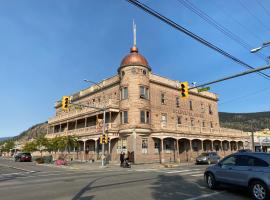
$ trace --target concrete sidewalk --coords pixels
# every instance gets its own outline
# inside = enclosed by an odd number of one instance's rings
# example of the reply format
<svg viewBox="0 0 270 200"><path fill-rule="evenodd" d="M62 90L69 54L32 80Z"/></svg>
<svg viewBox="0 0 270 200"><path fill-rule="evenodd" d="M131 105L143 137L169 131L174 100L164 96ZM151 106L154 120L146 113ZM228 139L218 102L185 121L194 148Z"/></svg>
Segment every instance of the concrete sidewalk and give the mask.
<svg viewBox="0 0 270 200"><path fill-rule="evenodd" d="M67 166L57 166L54 164L44 164L47 166L58 168L64 168L74 170L99 170L103 169L106 170L106 169L110 170L114 170L123 169L120 165L119 163L111 163L107 164L103 167L101 166L101 162L96 162L92 163L88 162L80 162L72 161L74 162L70 162ZM162 164L158 163L151 163L149 164L131 164L131 169L157 169L170 168L174 168L182 166L188 166L195 165L192 163L166 163Z"/></svg>

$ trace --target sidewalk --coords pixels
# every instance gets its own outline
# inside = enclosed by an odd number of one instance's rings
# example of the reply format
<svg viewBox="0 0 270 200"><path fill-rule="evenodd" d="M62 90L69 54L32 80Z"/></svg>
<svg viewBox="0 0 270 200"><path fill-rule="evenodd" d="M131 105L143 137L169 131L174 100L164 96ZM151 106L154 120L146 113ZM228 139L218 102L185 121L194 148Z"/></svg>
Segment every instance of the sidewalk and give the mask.
<svg viewBox="0 0 270 200"><path fill-rule="evenodd" d="M103 167L101 166L101 162L96 162L92 163L88 162L77 162L75 161L70 163L66 166L57 166L54 164L49 164L45 165L48 166L58 168L64 168L74 170L103 170L101 169L107 170L105 169L112 170L117 170L124 169L118 165L121 165L118 163L113 163L107 164ZM148 164L131 164L131 169L139 170L142 169L155 169L174 168L184 166L188 166L195 165L192 163L166 163L162 164L158 163L152 163Z"/></svg>

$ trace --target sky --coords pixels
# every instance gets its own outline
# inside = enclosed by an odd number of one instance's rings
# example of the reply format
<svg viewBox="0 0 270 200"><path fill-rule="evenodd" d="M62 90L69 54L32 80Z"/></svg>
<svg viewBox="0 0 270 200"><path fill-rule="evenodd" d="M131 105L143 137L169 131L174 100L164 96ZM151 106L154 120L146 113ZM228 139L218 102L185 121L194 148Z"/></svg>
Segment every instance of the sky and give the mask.
<svg viewBox="0 0 270 200"><path fill-rule="evenodd" d="M134 18L137 28L137 46L141 54L145 56L154 73L175 80L193 82L200 84L245 71L246 68L221 55L181 32L176 30L124 0L56 0L49 0L45 1L37 0L0 0L0 89L1 93L0 112L0 137L14 136L19 134L33 125L46 121L55 114L54 103L63 96L72 94L89 86L84 79L97 82L117 74L117 70L124 56L128 54L133 42L132 23ZM142 2L199 36L248 64L254 67L261 67L267 64L265 57L270 56L270 47L262 49L259 54L252 54L249 47L254 48L260 46L263 42L270 41L270 0L230 0L222 1L210 0L206 1L196 0L188 0L191 4L213 19L218 26L225 27L233 36L233 40L186 7L182 4L184 0L165 0L153 1L140 0ZM217 93L219 97L218 111L227 112L251 112L270 111L270 80L262 77L255 73L249 75L211 85L211 92ZM263 72L270 75L270 69Z"/></svg>

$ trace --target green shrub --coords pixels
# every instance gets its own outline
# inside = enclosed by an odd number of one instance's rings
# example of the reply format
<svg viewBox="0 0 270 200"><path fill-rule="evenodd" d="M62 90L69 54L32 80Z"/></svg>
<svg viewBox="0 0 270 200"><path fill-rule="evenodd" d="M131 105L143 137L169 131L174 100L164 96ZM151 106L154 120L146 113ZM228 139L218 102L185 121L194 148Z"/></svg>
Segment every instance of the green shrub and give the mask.
<svg viewBox="0 0 270 200"><path fill-rule="evenodd" d="M35 161L39 164L43 164L44 162L44 158L40 157L36 158Z"/></svg>

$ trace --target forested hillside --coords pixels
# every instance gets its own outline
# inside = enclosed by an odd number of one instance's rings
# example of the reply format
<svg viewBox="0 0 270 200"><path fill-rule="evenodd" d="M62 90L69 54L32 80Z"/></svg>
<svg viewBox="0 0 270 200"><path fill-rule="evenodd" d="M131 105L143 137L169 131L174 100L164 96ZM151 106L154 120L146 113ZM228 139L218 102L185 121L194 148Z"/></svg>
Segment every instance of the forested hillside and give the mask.
<svg viewBox="0 0 270 200"><path fill-rule="evenodd" d="M233 113L219 112L220 124L223 127L237 129L245 131L251 131L253 126L254 131L255 130L261 130L266 128L270 129L270 112L266 112L246 113Z"/></svg>

